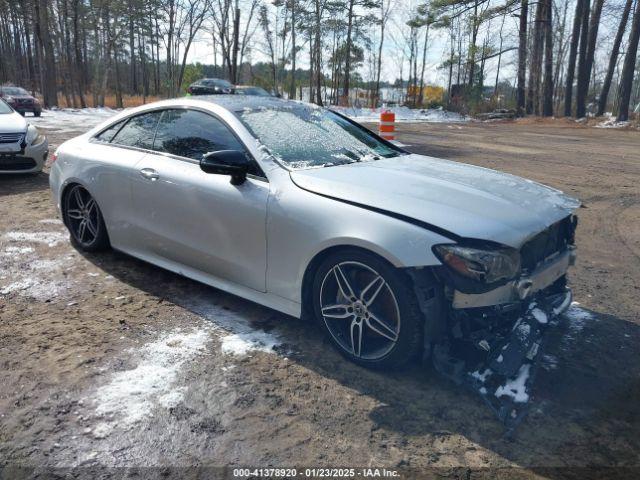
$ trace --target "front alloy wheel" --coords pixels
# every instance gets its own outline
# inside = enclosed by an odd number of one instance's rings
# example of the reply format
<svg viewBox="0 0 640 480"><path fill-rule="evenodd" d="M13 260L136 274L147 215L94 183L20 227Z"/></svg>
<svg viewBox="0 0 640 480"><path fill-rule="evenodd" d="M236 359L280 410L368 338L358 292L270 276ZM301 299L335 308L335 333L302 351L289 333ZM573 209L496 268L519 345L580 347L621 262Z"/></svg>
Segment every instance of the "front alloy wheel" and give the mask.
<svg viewBox="0 0 640 480"><path fill-rule="evenodd" d="M102 215L98 206L95 200L87 190L80 185L74 185L69 192L65 195L63 212L65 224L70 231L73 242L85 251L96 251L107 247L109 243L106 229Z"/></svg>
<svg viewBox="0 0 640 480"><path fill-rule="evenodd" d="M334 344L342 354L359 364L372 367L392 367L405 363L417 353L421 345L423 323L417 308L417 303L409 282L398 270L375 256L358 251L354 251L330 256L319 268L314 285L315 308L316 316Z"/></svg>

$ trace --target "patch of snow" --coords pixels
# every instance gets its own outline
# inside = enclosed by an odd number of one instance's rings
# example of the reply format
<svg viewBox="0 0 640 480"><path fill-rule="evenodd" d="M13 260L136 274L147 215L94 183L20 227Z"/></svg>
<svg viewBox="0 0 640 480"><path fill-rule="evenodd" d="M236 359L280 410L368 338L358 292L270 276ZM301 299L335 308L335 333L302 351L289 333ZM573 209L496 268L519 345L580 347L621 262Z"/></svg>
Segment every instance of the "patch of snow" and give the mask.
<svg viewBox="0 0 640 480"><path fill-rule="evenodd" d="M63 222L60 220L55 218L51 218L49 219L43 219L39 221L39 223L46 224L63 225Z"/></svg>
<svg viewBox="0 0 640 480"><path fill-rule="evenodd" d="M631 122L627 121L625 121L617 122L616 117L612 117L596 125L596 128L625 128L629 126Z"/></svg>
<svg viewBox="0 0 640 480"><path fill-rule="evenodd" d="M522 323L516 327L516 334L517 334L519 338L523 339L527 338L530 334L531 330L531 326L526 323Z"/></svg>
<svg viewBox="0 0 640 480"><path fill-rule="evenodd" d="M545 312L544 312L538 308L531 309L531 313L536 320L540 323L542 324L546 324L548 322L548 318Z"/></svg>
<svg viewBox="0 0 640 480"><path fill-rule="evenodd" d="M282 344L275 336L266 332L256 330L256 331L244 333L227 335L221 339L221 351L226 354L235 355L245 355L253 351L261 351L271 353L275 352L274 348Z"/></svg>
<svg viewBox="0 0 640 480"><path fill-rule="evenodd" d="M22 242L39 243L48 245L49 247L53 247L62 242L65 241L66 237L62 232L25 232L11 231L4 234L4 238L5 238L11 241Z"/></svg>
<svg viewBox="0 0 640 480"><path fill-rule="evenodd" d="M28 254L34 252L34 249L31 247L8 246L7 246L4 250L3 253L5 255L23 255Z"/></svg>
<svg viewBox="0 0 640 480"><path fill-rule="evenodd" d="M107 437L113 430L113 425L105 422L99 422L93 429L93 437L97 439L102 439Z"/></svg>
<svg viewBox="0 0 640 480"><path fill-rule="evenodd" d="M520 369L516 377L508 380L505 384L500 386L496 389L495 396L497 397L508 396L518 403L523 403L529 401L529 396L526 390L526 383L530 374L530 364L523 364Z"/></svg>
<svg viewBox="0 0 640 480"><path fill-rule="evenodd" d="M347 116L353 120L360 122L368 122L372 123L379 122L381 110L388 111L395 113L395 121L398 123L456 123L467 122L471 119L455 112L446 111L441 108L435 109L412 109L405 106L383 108L367 108L345 107L332 106L329 108Z"/></svg>
<svg viewBox="0 0 640 480"><path fill-rule="evenodd" d="M84 132L104 121L121 111L108 108L87 108L81 109L65 108L59 109L55 109L43 110L41 117L30 118L29 122L35 126L60 133L79 133Z"/></svg>
<svg viewBox="0 0 640 480"><path fill-rule="evenodd" d="M130 352L141 356L138 365L133 369L115 373L109 383L98 388L93 395L96 415L103 417L115 416L113 422L120 420L128 427L147 417L153 415L153 409L157 406L174 406L183 399L185 388L178 385L179 374L185 364L197 356L204 354L211 337L208 329L200 329L187 333L177 330Z"/></svg>
<svg viewBox="0 0 640 480"><path fill-rule="evenodd" d="M571 307L565 312L565 316L569 321L569 325L570 333L574 336L582 331L587 321L595 319L595 316L590 312L578 306L579 304L576 302L572 302Z"/></svg>
<svg viewBox="0 0 640 480"><path fill-rule="evenodd" d="M474 378L475 378L481 382L484 383L488 377L493 373L490 369L486 369L483 373L478 372L480 371L475 371L469 374L473 377Z"/></svg>
<svg viewBox="0 0 640 480"><path fill-rule="evenodd" d="M5 286L0 289L0 294L7 295L11 293L25 290L32 286L32 281L28 279L17 281Z"/></svg>
<svg viewBox="0 0 640 480"><path fill-rule="evenodd" d="M212 303L210 298L204 296L198 297L197 296L188 300L185 305L189 310L211 323L221 337L221 344L222 353L236 356L243 355L253 351L271 352L283 343L277 334L257 329L251 325L247 318L247 313L243 314Z"/></svg>
<svg viewBox="0 0 640 480"><path fill-rule="evenodd" d="M33 258L34 249L30 247L10 245L6 247L1 257L0 268L8 274L2 278L10 278L10 284L0 285L0 295L7 295L13 293L34 298L38 300L48 300L59 295L69 288L70 282L63 274L63 270L68 269L64 258L59 257L53 260ZM37 235L36 233L14 232L8 233L20 233L20 235L9 235L11 241L19 241L23 238L30 241L32 235ZM51 236L46 240L52 240Z"/></svg>

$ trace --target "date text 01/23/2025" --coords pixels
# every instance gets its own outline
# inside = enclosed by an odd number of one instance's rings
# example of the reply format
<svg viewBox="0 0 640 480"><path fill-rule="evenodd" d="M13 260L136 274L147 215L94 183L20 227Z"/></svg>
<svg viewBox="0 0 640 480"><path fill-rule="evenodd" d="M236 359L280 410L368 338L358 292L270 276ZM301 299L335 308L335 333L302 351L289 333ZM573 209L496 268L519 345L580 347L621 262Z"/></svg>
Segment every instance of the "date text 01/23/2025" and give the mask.
<svg viewBox="0 0 640 480"><path fill-rule="evenodd" d="M273 477L294 478L363 478L390 478L399 477L399 473L395 470L382 468L307 468L298 470L294 468L272 468L237 468L233 470L233 474L234 478L261 477L275 478Z"/></svg>

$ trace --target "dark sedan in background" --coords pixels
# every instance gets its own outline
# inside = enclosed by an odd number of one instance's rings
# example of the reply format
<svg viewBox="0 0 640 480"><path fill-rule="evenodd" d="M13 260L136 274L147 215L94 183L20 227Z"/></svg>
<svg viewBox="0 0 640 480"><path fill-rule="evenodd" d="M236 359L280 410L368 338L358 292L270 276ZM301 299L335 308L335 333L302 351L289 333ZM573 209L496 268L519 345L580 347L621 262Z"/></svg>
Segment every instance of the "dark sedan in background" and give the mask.
<svg viewBox="0 0 640 480"><path fill-rule="evenodd" d="M201 95L224 94L229 94L234 93L234 86L229 82L223 79L213 78L204 78L195 82L188 87L187 92L191 95Z"/></svg>
<svg viewBox="0 0 640 480"><path fill-rule="evenodd" d="M10 86L2 86L0 89L0 98L4 99L13 109L22 115L26 115L26 112L31 112L34 116L39 117L42 111L42 107L39 101L26 90L20 87Z"/></svg>

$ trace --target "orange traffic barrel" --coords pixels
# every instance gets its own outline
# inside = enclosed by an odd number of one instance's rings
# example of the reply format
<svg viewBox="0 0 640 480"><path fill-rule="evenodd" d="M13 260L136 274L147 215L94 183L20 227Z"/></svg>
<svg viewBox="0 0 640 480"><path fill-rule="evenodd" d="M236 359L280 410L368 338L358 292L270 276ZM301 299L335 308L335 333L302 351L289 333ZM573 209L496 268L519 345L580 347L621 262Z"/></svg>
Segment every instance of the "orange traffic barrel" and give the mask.
<svg viewBox="0 0 640 480"><path fill-rule="evenodd" d="M387 140L395 140L395 113L390 111L386 111L382 110L380 114L379 131L379 135L383 138Z"/></svg>

